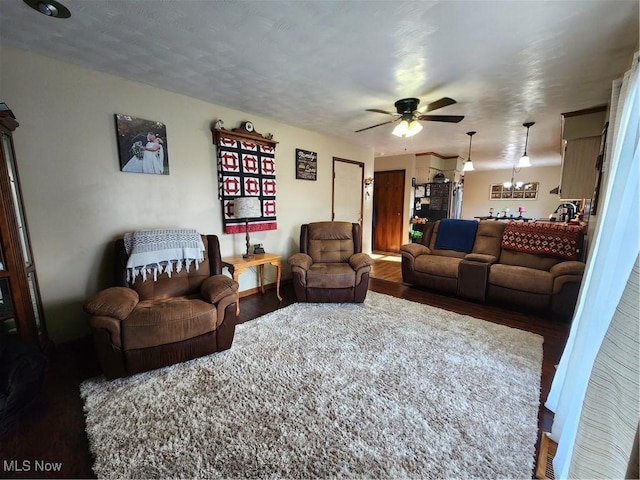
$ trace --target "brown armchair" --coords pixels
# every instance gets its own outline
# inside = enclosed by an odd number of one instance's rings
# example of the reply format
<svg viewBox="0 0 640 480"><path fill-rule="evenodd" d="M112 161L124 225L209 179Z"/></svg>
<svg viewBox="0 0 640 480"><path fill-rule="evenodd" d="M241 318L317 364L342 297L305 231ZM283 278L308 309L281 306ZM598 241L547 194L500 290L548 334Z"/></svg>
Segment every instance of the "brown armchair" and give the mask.
<svg viewBox="0 0 640 480"><path fill-rule="evenodd" d="M342 222L318 222L301 225L300 237L300 253L295 254L288 259L288 263L291 267L295 294L299 302L348 302L363 303L367 293L371 266L374 262L368 255L362 252L360 225L356 223Z"/></svg>
<svg viewBox="0 0 640 480"><path fill-rule="evenodd" d="M231 348L236 325L235 304L238 284L222 273L221 257L218 238L214 235L201 236L205 247L204 258L198 269L192 268L173 273L170 278L166 273L158 276L156 281L150 276L144 280L139 276L129 285L126 279L127 254L122 239L115 241L115 254L116 286L101 291L84 303L84 310L90 315L89 322L92 331L98 360L107 379L111 379L154 369L188 360Z"/></svg>

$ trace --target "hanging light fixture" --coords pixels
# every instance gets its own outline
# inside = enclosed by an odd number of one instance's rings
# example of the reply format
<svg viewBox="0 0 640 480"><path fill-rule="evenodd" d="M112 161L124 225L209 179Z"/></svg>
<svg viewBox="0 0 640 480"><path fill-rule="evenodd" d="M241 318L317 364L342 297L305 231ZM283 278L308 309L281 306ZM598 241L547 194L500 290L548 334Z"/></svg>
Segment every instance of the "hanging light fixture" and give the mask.
<svg viewBox="0 0 640 480"><path fill-rule="evenodd" d="M472 136L476 133L475 131L466 132L470 139L469 148L468 158L467 160L464 164L463 168L463 172L472 171L474 170L474 167L470 157L471 149Z"/></svg>
<svg viewBox="0 0 640 480"><path fill-rule="evenodd" d="M505 188L509 188L516 187L514 188L519 189L523 186L523 182L514 182L515 173L519 173L520 169L523 168L530 167L531 165L530 159L527 153L528 139L529 132L529 128L535 124L535 122L527 122L522 125L527 128L527 132L526 137L524 153L517 163L517 165L514 165L512 169L511 181L504 182L503 185Z"/></svg>
<svg viewBox="0 0 640 480"><path fill-rule="evenodd" d="M530 159L527 153L528 138L529 132L529 128L535 124L535 122L527 122L523 124L527 129L527 130L524 153L523 155L519 160L516 168L525 168L531 166Z"/></svg>

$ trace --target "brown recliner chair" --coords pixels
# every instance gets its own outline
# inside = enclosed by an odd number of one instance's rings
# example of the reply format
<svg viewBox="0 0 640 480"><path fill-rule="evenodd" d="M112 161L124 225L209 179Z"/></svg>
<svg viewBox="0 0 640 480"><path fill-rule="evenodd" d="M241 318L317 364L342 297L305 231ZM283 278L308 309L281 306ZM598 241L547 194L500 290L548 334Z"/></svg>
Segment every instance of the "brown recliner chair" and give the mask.
<svg viewBox="0 0 640 480"><path fill-rule="evenodd" d="M288 259L288 263L291 267L295 294L299 302L350 302L361 303L365 300L368 288L370 269L374 262L368 255L362 252L360 224L344 222L316 222L302 225L300 236L300 253L295 254Z"/></svg>
<svg viewBox="0 0 640 480"><path fill-rule="evenodd" d="M84 304L84 310L91 315L89 321L92 331L98 359L107 380L159 368L231 348L236 324L235 306L238 284L223 274L218 237L214 235L201 236L205 247L204 260L196 271L193 266L169 277L166 273L158 276L156 281L150 276L144 280L138 276L130 286L126 279L126 264L128 259L122 239L115 241L116 254L115 269L117 286L105 289L95 295Z"/></svg>

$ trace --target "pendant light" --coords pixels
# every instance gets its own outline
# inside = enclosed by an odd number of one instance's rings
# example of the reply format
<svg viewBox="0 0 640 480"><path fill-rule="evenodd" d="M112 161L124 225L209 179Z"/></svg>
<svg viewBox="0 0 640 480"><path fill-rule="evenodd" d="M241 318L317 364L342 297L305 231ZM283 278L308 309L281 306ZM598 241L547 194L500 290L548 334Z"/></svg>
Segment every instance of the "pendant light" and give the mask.
<svg viewBox="0 0 640 480"><path fill-rule="evenodd" d="M527 129L527 130L524 153L522 157L519 160L516 168L523 168L531 166L530 159L527 153L528 138L529 132L529 128L535 124L535 122L527 122L523 124Z"/></svg>
<svg viewBox="0 0 640 480"><path fill-rule="evenodd" d="M472 171L474 170L474 167L470 157L471 149L472 136L476 133L475 131L466 132L470 139L469 148L468 158L467 160L464 164L463 168L463 172Z"/></svg>

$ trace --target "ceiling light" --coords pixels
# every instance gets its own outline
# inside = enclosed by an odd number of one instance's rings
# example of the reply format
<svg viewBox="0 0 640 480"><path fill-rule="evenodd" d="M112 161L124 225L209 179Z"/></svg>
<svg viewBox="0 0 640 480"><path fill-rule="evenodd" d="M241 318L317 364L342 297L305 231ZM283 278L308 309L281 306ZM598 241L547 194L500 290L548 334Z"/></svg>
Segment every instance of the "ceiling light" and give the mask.
<svg viewBox="0 0 640 480"><path fill-rule="evenodd" d="M396 126L392 132L393 135L400 137L409 137L413 136L418 133L423 129L422 125L416 120L411 117L408 119L402 119L400 123Z"/></svg>
<svg viewBox="0 0 640 480"><path fill-rule="evenodd" d="M514 187L519 189L523 186L523 182L514 182L514 178L515 174L519 172L521 168L530 167L531 165L530 159L527 152L529 129L536 122L527 122L522 125L527 128L527 132L526 137L524 153L522 157L518 160L517 164L513 166L511 180L503 183L504 188L508 189Z"/></svg>
<svg viewBox="0 0 640 480"><path fill-rule="evenodd" d="M468 158L463 167L463 172L472 171L474 170L474 167L470 157L471 150L472 136L477 132L473 131L467 132L467 136L468 134L470 138L469 149Z"/></svg>
<svg viewBox="0 0 640 480"><path fill-rule="evenodd" d="M523 168L531 166L530 158L527 154L527 150L529 130L530 127L536 123L534 122L527 122L523 124L527 129L527 130L524 153L522 157L518 161L516 168Z"/></svg>
<svg viewBox="0 0 640 480"><path fill-rule="evenodd" d="M405 137L408 131L408 127L409 125L407 121L406 120L402 120L394 129L392 132L393 135L400 137Z"/></svg>
<svg viewBox="0 0 640 480"><path fill-rule="evenodd" d="M45 15L50 17L61 18L69 18L71 14L67 7L58 2L54 0L23 0L25 3L35 10Z"/></svg>

